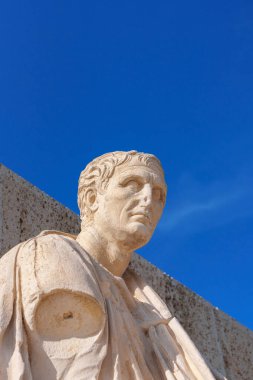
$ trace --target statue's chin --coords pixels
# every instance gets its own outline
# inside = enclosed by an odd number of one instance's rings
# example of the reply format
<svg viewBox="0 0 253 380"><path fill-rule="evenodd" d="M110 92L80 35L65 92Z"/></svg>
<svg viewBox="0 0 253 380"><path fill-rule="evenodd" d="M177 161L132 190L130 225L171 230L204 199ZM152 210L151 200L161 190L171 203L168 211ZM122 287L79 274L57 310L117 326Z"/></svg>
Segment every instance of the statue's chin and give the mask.
<svg viewBox="0 0 253 380"><path fill-rule="evenodd" d="M137 249L147 244L151 237L153 232L150 226L140 222L134 222L129 226L129 230L130 234L129 239L132 243L134 247L134 249Z"/></svg>

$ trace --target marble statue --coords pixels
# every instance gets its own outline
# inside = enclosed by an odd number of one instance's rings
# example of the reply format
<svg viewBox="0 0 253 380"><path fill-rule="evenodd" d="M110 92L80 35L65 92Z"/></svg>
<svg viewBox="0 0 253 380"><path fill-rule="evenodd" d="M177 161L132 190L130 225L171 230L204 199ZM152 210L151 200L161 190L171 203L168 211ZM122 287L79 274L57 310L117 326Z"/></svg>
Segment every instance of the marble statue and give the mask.
<svg viewBox="0 0 253 380"><path fill-rule="evenodd" d="M18 245L8 252L0 261L0 379L23 380L94 380L156 380L160 379L179 380L212 380L217 378L211 371L187 334L153 289L128 268L133 252L147 243L151 237L163 211L167 191L162 168L158 159L153 155L132 151L108 153L93 160L79 176L78 201L81 217L81 231L78 236L56 231L43 231L40 235Z"/></svg>

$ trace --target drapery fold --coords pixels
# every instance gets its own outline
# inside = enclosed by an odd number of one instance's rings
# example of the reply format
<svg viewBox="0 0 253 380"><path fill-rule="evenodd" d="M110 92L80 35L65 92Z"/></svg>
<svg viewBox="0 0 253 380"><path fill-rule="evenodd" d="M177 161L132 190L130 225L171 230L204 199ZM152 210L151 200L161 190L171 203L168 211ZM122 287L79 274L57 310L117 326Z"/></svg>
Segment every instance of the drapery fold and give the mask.
<svg viewBox="0 0 253 380"><path fill-rule="evenodd" d="M57 344L61 347L68 347L68 341L80 348L68 359L62 357L59 349L59 357L52 357L48 354L43 365L50 375L46 380L96 380L204 380L225 379L225 377L214 377L198 350L182 327L153 289L149 286L132 271L127 270L122 278L114 276L88 255L76 241L74 236L53 231L47 231L36 237L15 247L0 260L0 380L30 380L45 379L36 373L33 353L34 349L33 342L41 338L40 348L53 352L51 345L57 353ZM36 323L30 329L29 325L34 318L35 308L24 314L24 307L29 304L30 297L38 303L45 292L51 292L50 283L43 279L48 269L52 278L57 279L57 270L64 270L66 275L57 286L65 290L69 287L73 292L78 291L95 299L104 311L105 319L96 335L90 338L60 341L44 342L36 330ZM34 294L26 294L31 287ZM36 244L36 256L33 252ZM37 280L38 288L34 285ZM29 280L33 285L29 287Z"/></svg>

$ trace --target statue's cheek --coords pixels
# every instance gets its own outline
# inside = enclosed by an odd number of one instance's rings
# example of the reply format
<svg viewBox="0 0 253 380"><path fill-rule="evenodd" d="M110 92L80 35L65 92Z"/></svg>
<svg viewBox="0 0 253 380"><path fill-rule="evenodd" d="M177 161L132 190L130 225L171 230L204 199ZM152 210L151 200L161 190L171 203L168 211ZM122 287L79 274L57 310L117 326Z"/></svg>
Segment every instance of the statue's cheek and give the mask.
<svg viewBox="0 0 253 380"><path fill-rule="evenodd" d="M35 322L37 333L43 341L57 341L72 338L84 338L91 337L99 333L103 327L105 318L105 315L99 303L93 298L87 295L73 292L66 290L59 290L44 297L40 302L36 310L35 318Z"/></svg>

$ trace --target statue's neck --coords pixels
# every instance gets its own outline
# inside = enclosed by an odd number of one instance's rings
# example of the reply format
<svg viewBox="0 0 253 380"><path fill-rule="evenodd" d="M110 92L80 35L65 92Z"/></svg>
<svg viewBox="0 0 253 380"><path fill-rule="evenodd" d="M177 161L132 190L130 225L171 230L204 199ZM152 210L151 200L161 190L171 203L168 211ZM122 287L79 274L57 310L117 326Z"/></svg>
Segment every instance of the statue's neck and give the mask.
<svg viewBox="0 0 253 380"><path fill-rule="evenodd" d="M79 244L98 262L113 274L116 276L122 276L128 266L132 256L133 251L129 251L124 247L120 246L114 241L108 241L105 237L101 236L98 232L93 226L89 226L82 230L76 239Z"/></svg>

